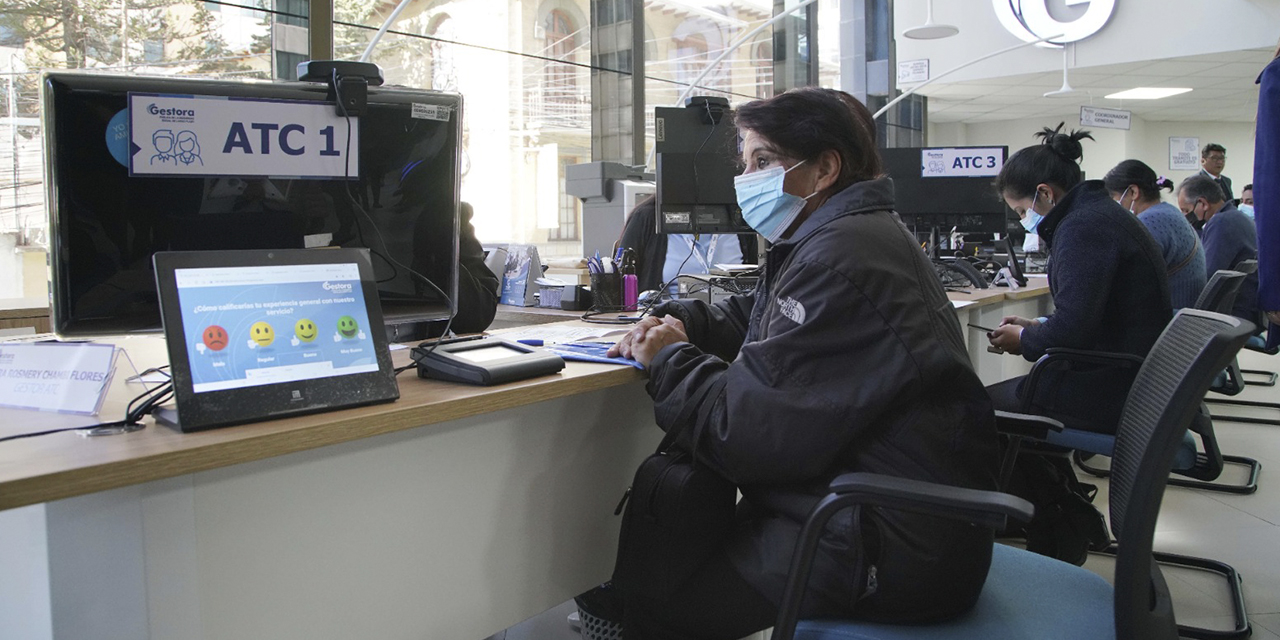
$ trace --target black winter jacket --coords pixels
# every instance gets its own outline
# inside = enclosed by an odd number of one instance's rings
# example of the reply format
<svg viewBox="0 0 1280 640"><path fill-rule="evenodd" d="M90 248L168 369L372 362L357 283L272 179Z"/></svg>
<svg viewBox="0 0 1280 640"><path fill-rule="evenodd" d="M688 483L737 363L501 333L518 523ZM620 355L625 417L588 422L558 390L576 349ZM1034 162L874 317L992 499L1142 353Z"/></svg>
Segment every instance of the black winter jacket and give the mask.
<svg viewBox="0 0 1280 640"><path fill-rule="evenodd" d="M1048 281L1056 309L1044 324L1025 329L1021 336L1022 355L1033 362L1055 347L1124 353L1145 357L1173 316L1166 270L1160 247L1140 222L1111 199L1101 180L1079 184L1058 201L1036 230L1049 247ZM1049 372L1038 385L1036 404L1092 422L1078 427L1114 432L1136 369L1093 369Z"/></svg>
<svg viewBox="0 0 1280 640"><path fill-rule="evenodd" d="M956 315L928 261L893 211L893 182L880 179L856 184L835 195L803 222L794 235L769 249L763 278L752 295L737 296L712 306L690 300L666 304L659 311L683 319L692 342L667 345L651 362L649 387L659 426L669 430L684 401L702 386L724 376L727 382L708 413L698 455L741 488L740 524L729 544L729 555L744 578L768 597L779 601L801 524L833 478L845 472L864 471L980 489L994 489L998 453L990 401L970 364ZM822 608L861 618L889 621L930 620L953 616L971 607L983 585L991 557L992 531L897 511L843 512L827 528L809 585L809 598L820 598ZM684 428L681 443L689 448L692 430Z"/></svg>

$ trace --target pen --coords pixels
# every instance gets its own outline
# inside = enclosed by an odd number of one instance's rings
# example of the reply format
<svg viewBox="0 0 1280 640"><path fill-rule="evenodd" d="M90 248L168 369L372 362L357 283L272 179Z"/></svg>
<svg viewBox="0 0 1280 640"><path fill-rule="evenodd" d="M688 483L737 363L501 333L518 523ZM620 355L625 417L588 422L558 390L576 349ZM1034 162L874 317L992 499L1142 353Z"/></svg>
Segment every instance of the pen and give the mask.
<svg viewBox="0 0 1280 640"><path fill-rule="evenodd" d="M540 339L520 339L516 342L530 346L544 346L544 341Z"/></svg>
<svg viewBox="0 0 1280 640"><path fill-rule="evenodd" d="M987 333L991 333L995 330L970 323L967 325L968 327L983 331Z"/></svg>

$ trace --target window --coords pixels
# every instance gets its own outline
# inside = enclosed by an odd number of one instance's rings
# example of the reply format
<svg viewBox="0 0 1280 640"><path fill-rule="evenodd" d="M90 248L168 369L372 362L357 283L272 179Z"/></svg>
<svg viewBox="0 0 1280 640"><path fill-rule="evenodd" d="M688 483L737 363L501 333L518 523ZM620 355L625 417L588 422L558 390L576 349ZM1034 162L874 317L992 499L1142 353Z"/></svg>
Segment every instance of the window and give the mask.
<svg viewBox="0 0 1280 640"><path fill-rule="evenodd" d="M577 198L570 195L561 190L559 200L559 225L548 234L548 241L575 241L580 239L579 232L579 222L581 206ZM581 159L574 157L560 156L560 180L562 184L565 178L565 167L569 165L578 164Z"/></svg>
<svg viewBox="0 0 1280 640"><path fill-rule="evenodd" d="M773 96L773 49L771 39L760 39L752 49L753 53L751 63L755 73L755 97L760 98L768 98Z"/></svg>
<svg viewBox="0 0 1280 640"><path fill-rule="evenodd" d="M577 99L576 83L576 71L573 66L564 62L571 61L576 52L575 40L578 32L566 14L559 10L552 10L547 16L545 23L545 56L554 60L548 63L542 82L544 99L549 102L558 103L572 103Z"/></svg>
<svg viewBox="0 0 1280 640"><path fill-rule="evenodd" d="M42 164L40 73L45 69L84 69L116 74L178 75L210 77L272 77L274 38L271 13L261 9L274 6L267 0L228 0L218 5L197 0L126 0L107 2L27 2L28 17L5 21L0 41L6 47L3 65L11 74L12 89L4 82L0 129L0 262L0 298L48 298L44 254L48 242ZM279 0L292 12L305 11L307 0ZM301 30L305 41L306 19L293 18L292 28Z"/></svg>

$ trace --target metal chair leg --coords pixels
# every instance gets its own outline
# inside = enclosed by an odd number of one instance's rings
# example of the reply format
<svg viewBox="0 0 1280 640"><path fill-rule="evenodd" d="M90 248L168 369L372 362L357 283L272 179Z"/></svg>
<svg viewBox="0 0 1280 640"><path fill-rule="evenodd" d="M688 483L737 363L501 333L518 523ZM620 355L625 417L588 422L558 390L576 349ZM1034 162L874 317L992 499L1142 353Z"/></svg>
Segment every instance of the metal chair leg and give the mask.
<svg viewBox="0 0 1280 640"><path fill-rule="evenodd" d="M1171 476L1167 481L1168 485L1243 495L1249 495L1255 493L1258 489L1258 477L1260 473L1261 463L1255 459L1231 455L1222 455L1224 464L1233 464L1245 467L1248 471L1248 479L1240 485L1235 485L1199 480L1179 478ZM1087 463L1077 450L1073 455L1073 461L1078 468L1087 473L1096 477L1105 478L1110 476L1109 469ZM1172 474L1177 474L1178 470L1173 470Z"/></svg>
<svg viewBox="0 0 1280 640"><path fill-rule="evenodd" d="M1179 637L1200 640L1236 640L1250 637L1252 631L1245 607L1242 579L1239 573L1230 565L1219 561L1203 558L1153 551L1153 556L1157 563L1164 565L1202 570L1222 576L1227 582L1231 597L1231 604L1234 621L1234 630L1213 630L1178 624ZM1098 553L1115 557L1118 548L1115 544L1105 550Z"/></svg>
<svg viewBox="0 0 1280 640"><path fill-rule="evenodd" d="M1264 380L1244 380L1244 385L1255 386L1273 387L1276 386L1278 376L1276 372L1272 371L1248 369L1241 369L1241 374L1262 376Z"/></svg>
<svg viewBox="0 0 1280 640"><path fill-rule="evenodd" d="M1280 403L1274 403L1227 399L1206 398L1204 402L1209 404L1233 406L1264 408L1280 411ZM1215 413L1210 416L1215 421L1223 421L1280 426L1280 419L1259 418L1248 416L1239 416L1221 415Z"/></svg>

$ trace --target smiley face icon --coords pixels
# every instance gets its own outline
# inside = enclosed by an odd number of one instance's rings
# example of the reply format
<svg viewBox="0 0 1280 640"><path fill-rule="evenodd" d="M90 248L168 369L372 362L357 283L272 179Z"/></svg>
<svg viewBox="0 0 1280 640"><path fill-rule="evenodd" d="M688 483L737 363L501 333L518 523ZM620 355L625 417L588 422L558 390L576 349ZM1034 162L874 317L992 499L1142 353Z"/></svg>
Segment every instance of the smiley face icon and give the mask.
<svg viewBox="0 0 1280 640"><path fill-rule="evenodd" d="M266 347L271 345L274 340L274 331L271 325L263 321L259 321L250 326L250 339L251 345Z"/></svg>
<svg viewBox="0 0 1280 640"><path fill-rule="evenodd" d="M350 339L356 337L359 331L359 327L355 319L350 316L341 316L337 323L337 329L339 334L344 338Z"/></svg>
<svg viewBox="0 0 1280 640"><path fill-rule="evenodd" d="M298 320L294 327L296 337L303 342L309 343L314 341L318 334L318 330L316 326L311 320L305 318Z"/></svg>
<svg viewBox="0 0 1280 640"><path fill-rule="evenodd" d="M202 343L209 349L213 351L220 351L226 347L228 343L228 335L223 327L216 325L211 325L202 332Z"/></svg>

